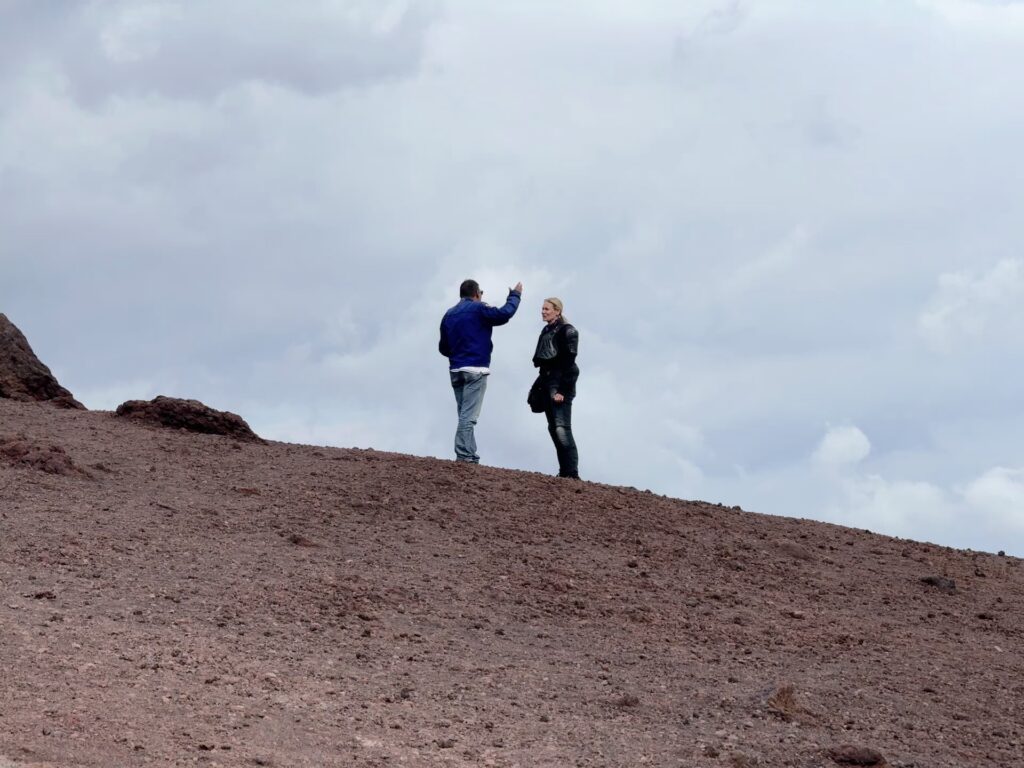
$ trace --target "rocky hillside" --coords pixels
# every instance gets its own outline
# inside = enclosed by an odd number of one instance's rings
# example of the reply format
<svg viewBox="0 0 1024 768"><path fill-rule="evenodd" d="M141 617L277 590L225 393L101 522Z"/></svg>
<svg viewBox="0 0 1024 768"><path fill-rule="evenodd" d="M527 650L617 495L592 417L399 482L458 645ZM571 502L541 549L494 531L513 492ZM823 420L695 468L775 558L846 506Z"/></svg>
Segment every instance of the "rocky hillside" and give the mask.
<svg viewBox="0 0 1024 768"><path fill-rule="evenodd" d="M661 497L636 490L385 453L257 442L172 430L113 415L0 399L0 766L606 766L877 766L940 768L1024 766L1024 617L1024 569L1016 558L954 550L828 525Z"/></svg>

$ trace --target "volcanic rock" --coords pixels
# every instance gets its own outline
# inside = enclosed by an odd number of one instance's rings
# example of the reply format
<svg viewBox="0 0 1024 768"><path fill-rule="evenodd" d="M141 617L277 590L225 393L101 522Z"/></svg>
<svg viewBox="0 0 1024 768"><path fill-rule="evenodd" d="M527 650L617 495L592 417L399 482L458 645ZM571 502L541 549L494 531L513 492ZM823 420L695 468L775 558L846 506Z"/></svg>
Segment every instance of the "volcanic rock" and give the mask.
<svg viewBox="0 0 1024 768"><path fill-rule="evenodd" d="M829 749L828 754L834 762L842 765L863 766L875 766L879 768L885 765L885 758L877 751L866 747L850 745L843 745Z"/></svg>
<svg viewBox="0 0 1024 768"><path fill-rule="evenodd" d="M921 579L922 582L949 594L955 594L957 590L955 581L946 577L936 576L929 576Z"/></svg>
<svg viewBox="0 0 1024 768"><path fill-rule="evenodd" d="M69 476L88 476L88 473L76 466L61 446L46 444L39 444L20 436L12 438L0 438L0 457L9 465L38 470L51 474Z"/></svg>
<svg viewBox="0 0 1024 768"><path fill-rule="evenodd" d="M234 413L216 410L196 400L158 396L150 401L134 400L123 403L116 409L116 415L166 427L201 433L228 436L242 441L263 442L252 430L242 417Z"/></svg>
<svg viewBox="0 0 1024 768"><path fill-rule="evenodd" d="M36 356L24 335L4 314L0 312L0 397L20 401L48 401L59 407L74 409L86 409L83 405L74 398L71 392L60 385L49 369Z"/></svg>

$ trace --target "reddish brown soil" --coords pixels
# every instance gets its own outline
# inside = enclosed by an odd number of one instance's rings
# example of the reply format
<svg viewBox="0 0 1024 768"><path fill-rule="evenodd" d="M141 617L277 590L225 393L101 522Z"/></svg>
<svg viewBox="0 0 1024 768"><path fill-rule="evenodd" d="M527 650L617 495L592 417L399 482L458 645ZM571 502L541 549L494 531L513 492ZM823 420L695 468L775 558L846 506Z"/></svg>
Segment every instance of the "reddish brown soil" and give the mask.
<svg viewBox="0 0 1024 768"><path fill-rule="evenodd" d="M1023 568L1014 558L953 550L812 522L767 516L608 486L378 452L236 442L228 438L148 428L110 415L0 400L0 435L60 448L89 476L56 474L0 458L0 766L37 766L674 766L832 766L884 757L894 768L1024 766Z"/></svg>

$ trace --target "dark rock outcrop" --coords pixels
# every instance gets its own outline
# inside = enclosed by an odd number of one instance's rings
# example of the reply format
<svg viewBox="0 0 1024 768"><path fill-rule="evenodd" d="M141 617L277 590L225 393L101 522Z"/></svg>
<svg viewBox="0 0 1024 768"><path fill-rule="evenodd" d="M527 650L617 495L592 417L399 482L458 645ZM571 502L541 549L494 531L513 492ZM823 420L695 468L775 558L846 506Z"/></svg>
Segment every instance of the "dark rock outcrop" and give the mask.
<svg viewBox="0 0 1024 768"><path fill-rule="evenodd" d="M47 366L37 358L24 335L4 314L0 313L0 397L24 402L39 401L50 402L59 407L78 409L84 409L83 405L74 398L71 392L60 385Z"/></svg>
<svg viewBox="0 0 1024 768"><path fill-rule="evenodd" d="M945 577L937 576L929 576L921 579L922 582L938 589L948 594L956 594L957 590L956 583L954 580Z"/></svg>
<svg viewBox="0 0 1024 768"><path fill-rule="evenodd" d="M238 440L252 442L263 442L238 414L216 410L196 400L173 398L159 395L151 401L133 400L121 404L116 411L116 415L166 427L200 433L228 436Z"/></svg>
<svg viewBox="0 0 1024 768"><path fill-rule="evenodd" d="M33 469L55 475L89 477L89 473L75 465L62 447L50 444L42 444L28 439L23 436L0 438L0 460L12 466Z"/></svg>
<svg viewBox="0 0 1024 768"><path fill-rule="evenodd" d="M884 756L876 750L860 746L848 745L842 745L829 749L827 754L833 761L841 765L864 766L873 766L877 768L883 768L886 764Z"/></svg>

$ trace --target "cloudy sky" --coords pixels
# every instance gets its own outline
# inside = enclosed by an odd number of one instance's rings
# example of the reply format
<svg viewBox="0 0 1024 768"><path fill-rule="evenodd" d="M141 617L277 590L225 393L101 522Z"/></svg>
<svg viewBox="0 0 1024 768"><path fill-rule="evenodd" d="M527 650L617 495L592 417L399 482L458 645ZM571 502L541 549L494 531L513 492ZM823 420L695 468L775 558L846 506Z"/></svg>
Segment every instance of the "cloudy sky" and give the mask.
<svg viewBox="0 0 1024 768"><path fill-rule="evenodd" d="M159 394L190 397L242 414L264 437L450 457L455 405L436 343L438 321L465 277L477 277L494 303L519 279L526 285L521 313L495 333L496 351L478 438L485 464L549 472L557 469L543 420L524 406L542 299L557 294L581 333L581 377L574 418L584 477L765 512L826 520L938 543L1024 555L1024 251L1024 88L1024 3L972 0L459 1L313 0L290 4L247 0L0 0L0 305L63 382L92 409Z"/></svg>

